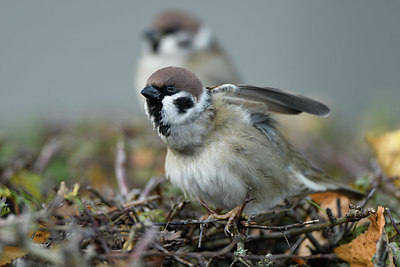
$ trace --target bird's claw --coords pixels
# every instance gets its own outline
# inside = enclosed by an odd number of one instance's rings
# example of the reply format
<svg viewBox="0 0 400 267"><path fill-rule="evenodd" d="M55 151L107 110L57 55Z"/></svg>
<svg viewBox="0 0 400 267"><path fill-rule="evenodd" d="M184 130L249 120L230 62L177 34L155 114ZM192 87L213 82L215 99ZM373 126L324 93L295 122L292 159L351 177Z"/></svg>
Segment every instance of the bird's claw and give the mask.
<svg viewBox="0 0 400 267"><path fill-rule="evenodd" d="M231 216L227 222L226 226L224 228L224 234L229 237L234 237L238 235L239 231L237 225L237 221L235 217L233 215L232 218Z"/></svg>
<svg viewBox="0 0 400 267"><path fill-rule="evenodd" d="M233 237L237 235L238 233L237 222L241 215L242 211L242 207L238 206L233 209L227 213L219 215L220 214L213 214L209 215L208 219L228 220L224 230L225 235L229 237Z"/></svg>

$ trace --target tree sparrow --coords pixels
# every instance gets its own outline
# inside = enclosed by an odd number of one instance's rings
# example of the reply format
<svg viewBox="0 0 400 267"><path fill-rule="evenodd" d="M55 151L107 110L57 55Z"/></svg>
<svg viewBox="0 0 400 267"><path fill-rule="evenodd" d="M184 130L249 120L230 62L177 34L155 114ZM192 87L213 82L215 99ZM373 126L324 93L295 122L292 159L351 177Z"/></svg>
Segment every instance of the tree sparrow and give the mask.
<svg viewBox="0 0 400 267"><path fill-rule="evenodd" d="M196 197L219 208L230 209L242 205L250 188L252 200L243 212L254 214L267 210L287 198L322 191L338 191L354 196L361 195L358 191L348 188L333 180L321 171L315 168L290 145L278 130L268 112L277 112L289 114L296 114L304 112L323 117L329 115L329 108L321 103L306 97L287 91L272 88L243 85L224 84L213 88L206 88L194 74L186 69L175 67L167 67L157 71L151 75L141 93L146 99L145 106L146 112L154 127L167 147L165 167L166 176L186 193Z"/></svg>
<svg viewBox="0 0 400 267"><path fill-rule="evenodd" d="M138 95L145 84L149 76L158 69L172 65L185 68L196 73L205 85L212 86L230 82L239 82L239 77L231 62L217 42L213 37L209 28L204 25L193 16L181 11L171 10L162 13L155 18L150 27L146 32L141 54L136 69L134 76L134 84ZM140 100L144 98L139 96Z"/></svg>

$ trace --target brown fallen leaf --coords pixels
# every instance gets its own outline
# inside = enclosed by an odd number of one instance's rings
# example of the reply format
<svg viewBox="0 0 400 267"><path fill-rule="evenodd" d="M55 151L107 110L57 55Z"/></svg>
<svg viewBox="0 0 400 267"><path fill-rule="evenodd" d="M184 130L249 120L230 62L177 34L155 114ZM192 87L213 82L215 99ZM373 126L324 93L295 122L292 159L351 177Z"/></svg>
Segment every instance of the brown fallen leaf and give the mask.
<svg viewBox="0 0 400 267"><path fill-rule="evenodd" d="M47 242L49 237L50 237L50 233L49 231L45 231L39 230L31 234L31 237L34 233L33 240L33 242L38 244L42 244Z"/></svg>
<svg viewBox="0 0 400 267"><path fill-rule="evenodd" d="M370 146L374 149L378 162L382 168L382 169L387 176L400 176L400 130L396 130L398 131L390 132L376 136L370 134L365 137Z"/></svg>
<svg viewBox="0 0 400 267"><path fill-rule="evenodd" d="M338 217L339 213L337 206L337 197L340 201L341 214L343 215L347 213L349 209L350 200L347 196L334 192L323 192L310 195L311 199L323 209L331 208L334 216ZM309 239L304 240L299 248L298 255L303 256L308 256L312 254L310 248L314 248L314 246ZM321 245L327 243L327 239L323 236L322 231L310 233ZM328 219L325 214L318 210L318 214L322 217L324 216ZM307 218L308 221L311 218Z"/></svg>
<svg viewBox="0 0 400 267"><path fill-rule="evenodd" d="M339 212L337 206L337 201L338 197L340 200L340 204L341 214L346 214L349 210L349 205L351 202L350 198L344 195L334 192L322 192L320 193L310 194L311 199L321 207L322 209L331 208L333 215L338 216Z"/></svg>
<svg viewBox="0 0 400 267"><path fill-rule="evenodd" d="M18 258L20 258L26 255L27 253L27 251L18 247L10 246L5 246L3 249L0 260L0 266L5 266L3 265L9 264L14 260Z"/></svg>
<svg viewBox="0 0 400 267"><path fill-rule="evenodd" d="M5 246L2 251L0 255L1 255L0 260L0 266L11 263L14 259L20 258L24 256L28 253L25 249L13 246ZM37 230L39 231L33 232L33 231L29 233L29 238L32 238L33 243L42 244L47 242L49 237L50 237L50 233L51 232L47 231ZM46 227L46 226L42 224L41 227Z"/></svg>
<svg viewBox="0 0 400 267"><path fill-rule="evenodd" d="M341 259L349 263L351 267L366 266L373 266L372 258L376 251L376 242L379 240L384 228L385 223L384 214L383 216L384 208L381 206L379 206L376 214L370 217L371 223L368 228L366 232L360 235L349 243L339 246L334 249L334 253Z"/></svg>

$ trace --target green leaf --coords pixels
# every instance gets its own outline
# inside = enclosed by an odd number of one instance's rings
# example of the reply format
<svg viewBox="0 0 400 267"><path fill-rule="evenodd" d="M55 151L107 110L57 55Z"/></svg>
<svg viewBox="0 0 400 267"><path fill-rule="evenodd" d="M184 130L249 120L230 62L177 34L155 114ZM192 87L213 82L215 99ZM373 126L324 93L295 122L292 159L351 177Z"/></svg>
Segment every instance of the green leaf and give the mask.
<svg viewBox="0 0 400 267"><path fill-rule="evenodd" d="M12 195L12 193L10 189L4 185L0 184L0 198L7 197L5 198L10 198Z"/></svg>
<svg viewBox="0 0 400 267"><path fill-rule="evenodd" d="M165 222L166 220L165 215L163 211L159 209L154 209L154 210L143 212L139 214L139 217L141 221L145 221L160 222Z"/></svg>
<svg viewBox="0 0 400 267"><path fill-rule="evenodd" d="M25 191L25 194L21 193L20 193L24 200L32 201L35 199L36 201L43 202L44 198L42 193L40 189L43 184L43 177L35 173L24 170L22 170L12 177L10 181L12 185L16 188L21 189L21 191Z"/></svg>
<svg viewBox="0 0 400 267"><path fill-rule="evenodd" d="M0 204L0 216L3 216L8 214L9 212L10 214L10 209L6 203L2 202Z"/></svg>

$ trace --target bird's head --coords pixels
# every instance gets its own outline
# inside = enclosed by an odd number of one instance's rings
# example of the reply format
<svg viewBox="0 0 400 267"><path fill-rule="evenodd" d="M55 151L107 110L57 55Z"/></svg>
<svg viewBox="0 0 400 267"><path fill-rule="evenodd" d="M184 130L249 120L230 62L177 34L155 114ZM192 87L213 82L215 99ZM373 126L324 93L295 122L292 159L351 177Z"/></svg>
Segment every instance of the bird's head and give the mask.
<svg viewBox="0 0 400 267"><path fill-rule="evenodd" d="M150 27L145 33L145 43L144 48L146 52L155 55L176 56L190 54L190 53L204 49L210 46L211 40L211 35L209 30L195 17L185 12L176 10L169 10L160 14L155 18Z"/></svg>
<svg viewBox="0 0 400 267"><path fill-rule="evenodd" d="M205 109L209 105L211 101L210 93L203 86L199 79L191 72L185 69L176 67L166 67L154 72L149 78L144 89L140 92L146 99L145 106L146 112L153 124L160 134L167 136L169 135L171 126L178 126L186 124L196 119Z"/></svg>

